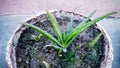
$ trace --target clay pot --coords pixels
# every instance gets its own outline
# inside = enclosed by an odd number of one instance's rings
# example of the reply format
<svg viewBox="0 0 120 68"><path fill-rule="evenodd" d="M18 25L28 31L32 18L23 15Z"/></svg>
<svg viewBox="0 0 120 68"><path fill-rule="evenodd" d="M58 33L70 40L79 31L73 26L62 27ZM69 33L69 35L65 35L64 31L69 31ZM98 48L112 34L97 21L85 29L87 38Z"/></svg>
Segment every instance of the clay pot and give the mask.
<svg viewBox="0 0 120 68"><path fill-rule="evenodd" d="M17 65L16 60L18 60L16 57L16 47L18 47L18 42L20 41L18 41L21 36L22 32L27 29L25 28L27 27L23 27L22 25L19 25L15 31L13 35L9 41L7 47L6 58L8 65L9 68L17 68ZM105 56L103 61L101 62L100 67L101 68L111 68L113 59L113 51L110 39L103 27L98 24L93 25L96 26L94 27L104 33L104 38L106 39L104 39L107 44L105 45L104 46L105 50L104 48L104 54ZM54 15L55 15L59 17L59 13L60 14L70 15L69 14L74 17L75 17L79 16L78 17L86 18L85 17L79 14L73 12L63 11L55 11L51 13ZM40 14L40 15L33 18L25 22L28 23L35 24L36 22L41 21L45 18L46 14L42 13L44 14Z"/></svg>

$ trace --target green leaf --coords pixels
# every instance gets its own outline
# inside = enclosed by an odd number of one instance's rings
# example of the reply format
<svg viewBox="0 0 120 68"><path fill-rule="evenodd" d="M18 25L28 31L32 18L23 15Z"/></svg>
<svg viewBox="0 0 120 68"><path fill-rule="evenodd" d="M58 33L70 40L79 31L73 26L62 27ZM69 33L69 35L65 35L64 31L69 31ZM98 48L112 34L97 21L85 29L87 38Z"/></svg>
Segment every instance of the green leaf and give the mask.
<svg viewBox="0 0 120 68"><path fill-rule="evenodd" d="M68 28L66 33L67 33L66 37L72 30L73 19L71 18L69 23L68 24Z"/></svg>
<svg viewBox="0 0 120 68"><path fill-rule="evenodd" d="M89 15L88 16L88 17L83 20L74 30L75 30L82 26L83 25L95 14L96 10L95 10ZM65 41L67 39L71 31L69 31L69 34L68 32L65 38ZM70 29L72 25L72 24L71 22L70 24ZM70 21L72 22L74 21Z"/></svg>
<svg viewBox="0 0 120 68"><path fill-rule="evenodd" d="M79 48L80 50L81 45L77 46L76 47L76 48L71 51L67 59L71 59L73 56L73 54L74 56L76 52Z"/></svg>
<svg viewBox="0 0 120 68"><path fill-rule="evenodd" d="M82 21L77 27L78 28L87 22L88 22L91 17L95 14L96 10L95 10L88 16L87 17L87 18Z"/></svg>
<svg viewBox="0 0 120 68"><path fill-rule="evenodd" d="M62 34L59 27L58 23L54 17L46 10L47 14L50 19L50 21L53 27L56 32L57 36L61 43L63 41L62 36Z"/></svg>
<svg viewBox="0 0 120 68"><path fill-rule="evenodd" d="M75 54L78 49L80 49L81 45L79 45L74 48L76 49L74 49L70 52L66 58L67 59L62 60L65 61L70 61L71 59Z"/></svg>
<svg viewBox="0 0 120 68"><path fill-rule="evenodd" d="M37 35L39 36L35 35L32 35L33 39L37 41L39 41L41 39L42 35L42 34Z"/></svg>
<svg viewBox="0 0 120 68"><path fill-rule="evenodd" d="M102 35L103 33L102 32L96 37L95 38L91 43L89 43L88 47L91 48L95 45Z"/></svg>
<svg viewBox="0 0 120 68"><path fill-rule="evenodd" d="M44 64L46 68L50 68L50 64L45 61L41 62Z"/></svg>
<svg viewBox="0 0 120 68"><path fill-rule="evenodd" d="M47 32L43 30L38 27L31 24L25 23L21 23L22 25L27 26L32 28L40 33L45 36L53 42L62 47L65 47L60 43L58 42L60 41L58 41L51 35Z"/></svg>
<svg viewBox="0 0 120 68"><path fill-rule="evenodd" d="M43 49L45 49L47 47L52 47L59 50L59 49L63 49L61 47L54 45L48 44L50 45L45 45Z"/></svg>
<svg viewBox="0 0 120 68"><path fill-rule="evenodd" d="M109 16L110 15L115 14L117 12L112 12L107 14L106 14L93 20L88 22L89 23L86 23L79 27L77 27L70 33L65 42L67 48L77 36L85 30L99 21Z"/></svg>

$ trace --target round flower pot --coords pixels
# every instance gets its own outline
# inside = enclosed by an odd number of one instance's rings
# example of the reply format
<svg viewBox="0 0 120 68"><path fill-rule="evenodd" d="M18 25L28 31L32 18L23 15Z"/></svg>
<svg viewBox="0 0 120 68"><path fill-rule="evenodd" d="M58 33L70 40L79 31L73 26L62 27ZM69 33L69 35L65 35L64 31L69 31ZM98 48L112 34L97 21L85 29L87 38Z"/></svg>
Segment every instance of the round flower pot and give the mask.
<svg viewBox="0 0 120 68"><path fill-rule="evenodd" d="M50 44L54 45L51 41L46 38L45 36L41 37L41 39L37 41L36 42L32 36L33 35L38 35L39 33L35 31L31 28L26 27L22 25L19 25L15 31L9 42L7 46L6 58L8 65L9 68L46 68L45 65L46 64L52 68L69 68L66 66L71 65L72 65L72 68L111 68L113 57L113 52L111 42L109 37L104 29L98 23L92 26L87 29L76 38L68 48L68 52L69 52L78 45L81 44L81 48L77 51L73 57L77 59L72 63L68 63L60 61L57 54L57 50L51 47L44 48L44 46ZM76 13L67 11L55 11L51 13L54 15L57 20L60 26L61 31L64 33L67 29L67 23L71 23L70 22L72 18L72 22L73 21L71 29L74 29L82 20L86 18L86 17ZM47 16L47 14L43 13L25 22L28 23L33 24L46 31L55 37L56 37L55 31L53 29ZM91 58L94 56L88 55L89 52L87 48L86 48L89 42L90 42L101 32L103 32L103 34L94 47L95 49L95 54L97 54L95 58Z"/></svg>

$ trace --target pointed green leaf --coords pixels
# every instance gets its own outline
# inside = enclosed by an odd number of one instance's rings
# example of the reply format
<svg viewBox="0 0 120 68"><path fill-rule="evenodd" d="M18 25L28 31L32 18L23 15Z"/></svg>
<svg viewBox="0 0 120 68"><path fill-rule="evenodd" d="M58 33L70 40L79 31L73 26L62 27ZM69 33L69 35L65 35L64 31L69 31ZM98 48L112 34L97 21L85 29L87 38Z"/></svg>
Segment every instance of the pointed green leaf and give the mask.
<svg viewBox="0 0 120 68"><path fill-rule="evenodd" d="M75 54L78 49L80 49L81 45L79 45L74 48L76 49L74 49L70 52L66 58L67 59L62 60L65 61L70 61Z"/></svg>
<svg viewBox="0 0 120 68"><path fill-rule="evenodd" d="M87 16L88 17L84 19L77 27L78 28L87 22L88 22L91 17L95 14L96 10L94 10L91 14Z"/></svg>
<svg viewBox="0 0 120 68"><path fill-rule="evenodd" d="M96 10L94 10L90 15L88 15L88 17L84 19L74 30L76 30L78 28L81 27L82 25L89 21L90 18L95 14ZM66 38L68 38L68 37L71 31L69 31L69 33L67 33L67 35L66 35L65 40L66 40ZM70 26L72 26L72 23L73 21L71 21ZM71 27L70 27L71 28ZM67 31L68 32L68 31Z"/></svg>
<svg viewBox="0 0 120 68"><path fill-rule="evenodd" d="M65 47L61 45L63 44L59 43L59 41L58 41L51 35L45 31L36 26L35 26L31 24L25 23L21 23L22 25L27 26L34 29L35 30L41 33L41 34L45 36L53 42L62 47Z"/></svg>
<svg viewBox="0 0 120 68"><path fill-rule="evenodd" d="M67 36L72 30L73 19L71 18L69 23L68 24L68 28L66 34L67 32Z"/></svg>
<svg viewBox="0 0 120 68"><path fill-rule="evenodd" d="M46 10L48 16L50 20L50 24L51 23L53 27L56 32L58 39L62 42L63 41L62 38L62 34L59 27L58 23L54 17Z"/></svg>
<svg viewBox="0 0 120 68"><path fill-rule="evenodd" d="M43 49L45 49L47 47L52 47L59 50L59 49L63 49L61 47L54 45L48 44L50 45L45 45Z"/></svg>
<svg viewBox="0 0 120 68"><path fill-rule="evenodd" d="M113 12L106 14L93 20L88 22L89 23L86 23L81 26L76 28L70 33L65 42L66 43L66 47L69 46L76 37L85 30L99 21L109 16L110 15L115 14L117 12Z"/></svg>
<svg viewBox="0 0 120 68"><path fill-rule="evenodd" d="M45 68L50 68L50 64L48 62L44 61L42 62L45 66Z"/></svg>
<svg viewBox="0 0 120 68"><path fill-rule="evenodd" d="M90 48L94 46L100 38L101 37L103 33L102 32L96 37L95 38L91 43L89 43L88 47Z"/></svg>

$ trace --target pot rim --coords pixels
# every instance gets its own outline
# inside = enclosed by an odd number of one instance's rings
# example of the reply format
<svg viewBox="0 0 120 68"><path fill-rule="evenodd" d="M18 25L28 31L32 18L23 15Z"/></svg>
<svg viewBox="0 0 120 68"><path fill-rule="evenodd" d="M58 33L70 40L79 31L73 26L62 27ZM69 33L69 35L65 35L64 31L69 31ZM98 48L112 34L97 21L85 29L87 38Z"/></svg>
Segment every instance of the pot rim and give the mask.
<svg viewBox="0 0 120 68"><path fill-rule="evenodd" d="M105 57L104 61L101 62L101 68L111 68L112 67L112 63L113 59L114 58L112 45L110 37L105 29L98 23L95 23L99 26L97 27L100 28L105 34L108 41L109 45L105 46L105 56L107 53L107 57ZM107 63L107 64L106 65L106 63Z"/></svg>

